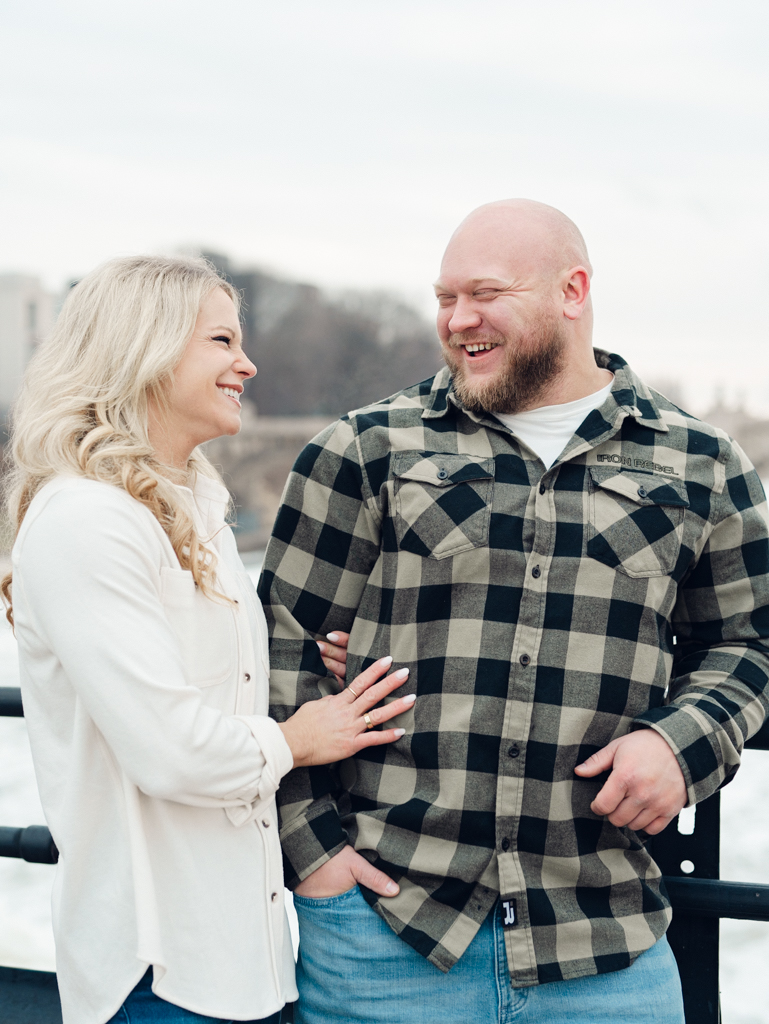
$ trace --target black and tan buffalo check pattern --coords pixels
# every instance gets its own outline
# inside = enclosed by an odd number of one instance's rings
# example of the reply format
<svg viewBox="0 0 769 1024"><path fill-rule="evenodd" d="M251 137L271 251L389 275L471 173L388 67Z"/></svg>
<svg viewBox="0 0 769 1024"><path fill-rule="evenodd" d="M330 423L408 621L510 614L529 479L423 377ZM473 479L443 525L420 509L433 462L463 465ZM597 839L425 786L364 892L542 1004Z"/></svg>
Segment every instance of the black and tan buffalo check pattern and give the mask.
<svg viewBox="0 0 769 1024"><path fill-rule="evenodd" d="M765 495L750 462L725 434L687 415L638 380L621 358L598 351L595 358L616 374L611 397L587 417L555 465L549 470L494 417L467 413L454 397L448 372L341 419L306 446L291 475L266 557L260 589L271 629L272 713L282 721L303 703L333 689L314 641L333 629L351 630L348 679L386 653L412 673L402 692L417 691L417 705L399 720L407 735L335 766L290 772L279 791L288 885L294 886L348 842L401 884L399 896L381 901L368 890L365 897L396 933L443 971L456 962L501 894L516 905L517 923L504 931L512 985L524 986L622 969L664 933L671 916L656 867L639 835L592 814L590 804L604 780L577 779L573 767L617 736L637 727L654 727L670 742L685 776L691 802L703 799L734 776L744 740L761 726L767 710L769 557Z"/></svg>

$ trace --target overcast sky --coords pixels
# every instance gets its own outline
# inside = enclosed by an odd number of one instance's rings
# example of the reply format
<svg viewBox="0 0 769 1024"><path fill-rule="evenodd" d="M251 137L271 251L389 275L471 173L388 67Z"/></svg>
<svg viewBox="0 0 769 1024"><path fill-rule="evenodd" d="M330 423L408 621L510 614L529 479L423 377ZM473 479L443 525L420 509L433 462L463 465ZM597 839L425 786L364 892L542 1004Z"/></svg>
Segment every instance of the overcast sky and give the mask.
<svg viewBox="0 0 769 1024"><path fill-rule="evenodd" d="M397 290L428 311L443 246L457 221L479 203L508 196L529 196L560 207L583 228L595 268L596 342L623 354L647 379L680 381L693 411L704 411L720 383L731 402L745 395L753 407L769 414L768 239L769 4L755 0L580 0L216 0L0 0L2 48L0 74L0 271L32 271L54 288L111 255L197 244L227 252L239 261L334 288L349 286Z"/></svg>

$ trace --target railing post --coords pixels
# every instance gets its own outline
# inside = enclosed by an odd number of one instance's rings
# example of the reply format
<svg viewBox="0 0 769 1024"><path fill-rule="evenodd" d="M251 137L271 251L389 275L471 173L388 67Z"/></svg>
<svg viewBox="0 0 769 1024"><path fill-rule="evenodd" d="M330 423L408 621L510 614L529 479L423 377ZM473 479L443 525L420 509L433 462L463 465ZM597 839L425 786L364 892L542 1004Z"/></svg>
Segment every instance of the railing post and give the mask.
<svg viewBox="0 0 769 1024"><path fill-rule="evenodd" d="M675 911L667 936L679 967L687 1024L720 1024L719 977L719 919ZM694 831L689 836L678 831L678 817L672 821L663 832L654 837L650 845L652 855L665 876L718 879L720 863L720 792L696 806ZM682 870L681 863L689 860L694 866L690 872Z"/></svg>

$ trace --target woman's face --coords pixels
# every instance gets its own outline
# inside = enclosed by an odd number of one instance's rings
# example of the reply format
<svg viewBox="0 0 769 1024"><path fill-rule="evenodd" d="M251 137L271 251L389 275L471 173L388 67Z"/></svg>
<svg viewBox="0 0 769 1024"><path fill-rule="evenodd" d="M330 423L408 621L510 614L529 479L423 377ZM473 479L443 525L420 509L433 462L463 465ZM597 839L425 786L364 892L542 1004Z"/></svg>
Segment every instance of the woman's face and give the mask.
<svg viewBox="0 0 769 1024"><path fill-rule="evenodd" d="M222 435L234 435L240 430L241 422L240 398L245 380L255 375L256 368L243 351L241 330L236 309L229 295L218 286L203 299L192 335L167 391L165 408L161 411L156 408L150 408L150 438L161 459L169 465L184 468L193 449L201 443Z"/></svg>

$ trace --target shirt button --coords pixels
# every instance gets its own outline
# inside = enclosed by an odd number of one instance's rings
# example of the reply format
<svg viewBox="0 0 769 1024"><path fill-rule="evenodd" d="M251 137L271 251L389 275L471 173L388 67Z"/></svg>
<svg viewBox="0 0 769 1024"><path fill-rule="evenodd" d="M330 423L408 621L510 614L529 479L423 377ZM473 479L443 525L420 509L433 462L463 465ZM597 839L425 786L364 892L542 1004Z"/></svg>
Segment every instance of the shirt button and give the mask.
<svg viewBox="0 0 769 1024"><path fill-rule="evenodd" d="M268 819L263 819L262 822L262 826L263 824L264 828L268 828L270 827L270 823Z"/></svg>
<svg viewBox="0 0 769 1024"><path fill-rule="evenodd" d="M512 745L508 748L507 752L509 757L514 759L518 757L520 753L519 747L516 745Z"/></svg>
<svg viewBox="0 0 769 1024"><path fill-rule="evenodd" d="M509 838L504 838L501 843L501 847L504 852L507 852L510 848L511 844Z"/></svg>
<svg viewBox="0 0 769 1024"><path fill-rule="evenodd" d="M638 489L638 496L642 498L646 498L647 496L647 490L642 487Z"/></svg>
<svg viewBox="0 0 769 1024"><path fill-rule="evenodd" d="M244 675L245 681L248 682L251 680L251 676L250 673L246 672Z"/></svg>
<svg viewBox="0 0 769 1024"><path fill-rule="evenodd" d="M527 667L530 663L531 659L528 654L522 654L519 659L522 666Z"/></svg>
<svg viewBox="0 0 769 1024"><path fill-rule="evenodd" d="M541 575L541 571L539 566L537 564L532 570L532 574L533 578L538 579Z"/></svg>
<svg viewBox="0 0 769 1024"><path fill-rule="evenodd" d="M447 479L448 474L445 468L441 467L437 473L438 479L443 480Z"/></svg>
<svg viewBox="0 0 769 1024"><path fill-rule="evenodd" d="M544 483L541 483L539 487L539 491L540 495L544 495L546 491L546 487Z"/></svg>
<svg viewBox="0 0 769 1024"><path fill-rule="evenodd" d="M273 903L277 900L278 894L277 892L273 892L270 898Z"/></svg>

